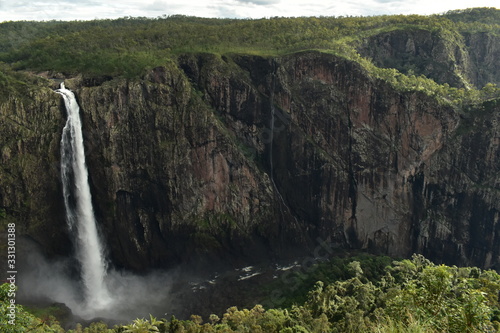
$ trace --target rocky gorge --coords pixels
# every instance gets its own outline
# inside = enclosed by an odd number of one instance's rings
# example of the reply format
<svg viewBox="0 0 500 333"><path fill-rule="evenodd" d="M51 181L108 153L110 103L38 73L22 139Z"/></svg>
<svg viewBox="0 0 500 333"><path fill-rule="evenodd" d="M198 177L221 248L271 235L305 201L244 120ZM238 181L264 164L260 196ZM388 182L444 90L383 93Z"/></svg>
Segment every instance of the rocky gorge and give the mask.
<svg viewBox="0 0 500 333"><path fill-rule="evenodd" d="M113 266L139 271L173 267L181 263L223 261L249 263L298 256L311 251L320 240L328 240L332 249L355 249L402 258L418 252L437 262L497 269L500 260L499 217L500 104L494 99L460 109L420 90L402 90L372 74L358 62L320 51L305 51L274 57L240 54L185 53L135 79L118 77L77 75L64 78L67 87L75 92L81 108L90 184L98 223ZM16 221L18 236L36 242L48 257L62 256L73 251L64 216L59 164L60 134L66 116L62 100L53 90L59 82L39 78L24 95L12 93L0 101L1 164L0 171L0 208L4 222ZM492 36L467 36L464 46L439 44L439 37L418 33L391 33L370 38L359 49L360 54L373 59L389 59L389 55L423 60L411 69L457 87L500 82L492 60L499 56L499 38ZM378 66L395 67L379 61Z"/></svg>

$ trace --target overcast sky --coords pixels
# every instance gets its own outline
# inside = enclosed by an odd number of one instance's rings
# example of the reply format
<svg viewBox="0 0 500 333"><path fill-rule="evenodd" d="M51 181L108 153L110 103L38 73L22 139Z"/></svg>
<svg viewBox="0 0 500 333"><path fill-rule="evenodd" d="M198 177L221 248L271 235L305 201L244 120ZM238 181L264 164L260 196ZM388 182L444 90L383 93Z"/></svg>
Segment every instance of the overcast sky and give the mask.
<svg viewBox="0 0 500 333"><path fill-rule="evenodd" d="M278 16L345 16L349 15L358 16L363 16L387 14L426 14L441 13L454 9L461 9L475 7L493 7L500 8L500 0L331 0L164 0L115 0L111 1L99 0L0 0L0 22L22 20L86 20L100 18L115 18L127 16L135 16L156 17L164 15L180 14L204 17L255 18Z"/></svg>

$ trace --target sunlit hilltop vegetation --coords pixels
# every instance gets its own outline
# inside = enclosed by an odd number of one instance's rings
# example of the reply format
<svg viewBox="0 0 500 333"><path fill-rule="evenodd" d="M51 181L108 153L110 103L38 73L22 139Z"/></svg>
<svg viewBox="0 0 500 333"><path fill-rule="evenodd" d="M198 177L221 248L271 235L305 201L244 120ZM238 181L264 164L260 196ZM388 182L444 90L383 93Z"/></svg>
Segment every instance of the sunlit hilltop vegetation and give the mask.
<svg viewBox="0 0 500 333"><path fill-rule="evenodd" d="M145 68L164 64L167 59L173 59L179 54L189 52L208 52L221 54L234 53L243 53L274 56L306 50L318 49L350 57L356 53L356 45L364 38L386 31L401 29L426 29L450 38L456 38L458 33L479 31L500 34L500 11L492 8L478 8L461 11L452 11L442 15L424 16L412 15L361 17L326 17L276 18L250 20L198 18L178 15L154 19L144 18L126 18L111 20L61 22L57 21L41 22L5 22L0 25L0 60L13 65L15 69L47 70L71 73L87 73L115 75L136 75Z"/></svg>

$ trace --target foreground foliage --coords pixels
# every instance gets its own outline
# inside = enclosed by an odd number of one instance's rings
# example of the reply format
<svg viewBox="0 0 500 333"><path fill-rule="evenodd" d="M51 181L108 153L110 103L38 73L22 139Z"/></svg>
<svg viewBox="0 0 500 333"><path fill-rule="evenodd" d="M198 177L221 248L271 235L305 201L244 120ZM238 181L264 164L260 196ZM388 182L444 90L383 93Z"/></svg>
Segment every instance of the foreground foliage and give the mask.
<svg viewBox="0 0 500 333"><path fill-rule="evenodd" d="M47 332L62 333L64 331L53 316L48 316L44 318L40 318L30 313L21 305L13 303L11 302L15 302L15 290L8 282L0 286L0 331L6 333L14 333L29 332L38 333ZM10 309L15 307L15 311Z"/></svg>
<svg viewBox="0 0 500 333"><path fill-rule="evenodd" d="M363 270L364 262L353 261L348 265L346 274L348 278L327 283L319 281L309 293L305 302L281 309L266 309L260 305L247 309L230 308L220 317L212 313L205 321L199 316L193 315L190 320L179 320L173 317L169 320L153 318L140 318L127 325L109 328L103 323L94 323L86 328L79 327L67 332L167 332L171 333L190 332L272 332L281 333L304 332L485 332L497 332L500 328L500 306L498 297L500 289L500 275L490 270L481 270L477 268L436 265L419 255L414 255L411 260L395 261L384 270L383 274L370 275L375 279L369 280ZM8 329L4 332L64 332L52 318L45 321L30 314L22 307L18 305L16 326L8 325L6 314L8 284L4 284L1 290L1 324Z"/></svg>

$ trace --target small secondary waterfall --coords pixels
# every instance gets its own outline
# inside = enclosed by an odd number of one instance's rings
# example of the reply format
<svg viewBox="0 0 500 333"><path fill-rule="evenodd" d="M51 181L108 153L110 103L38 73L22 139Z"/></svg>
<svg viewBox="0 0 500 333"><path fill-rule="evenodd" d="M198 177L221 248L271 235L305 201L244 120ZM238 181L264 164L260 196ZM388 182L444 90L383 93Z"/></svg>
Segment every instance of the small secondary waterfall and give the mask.
<svg viewBox="0 0 500 333"><path fill-rule="evenodd" d="M76 254L81 267L81 272L83 283L85 303L85 309L89 311L101 309L110 301L109 293L106 287L104 279L106 275L106 263L102 245L98 235L88 180L88 171L86 166L82 130L81 121L79 113L80 109L73 93L65 87L63 82L56 92L63 96L67 112L67 120L62 132L61 147L61 172L63 187L63 192L67 221L75 238Z"/></svg>
<svg viewBox="0 0 500 333"><path fill-rule="evenodd" d="M270 178L273 186L276 192L282 203L288 211L294 218L298 224L298 220L292 213L292 211L285 201L278 187L275 182L274 175L273 147L274 140L275 124L276 119L274 101L275 79L275 74L272 74L271 78L272 82L270 90L270 97L271 119L270 125L269 152L270 174ZM276 69L273 64L273 73L276 73ZM279 131L283 130L283 128L280 128Z"/></svg>

